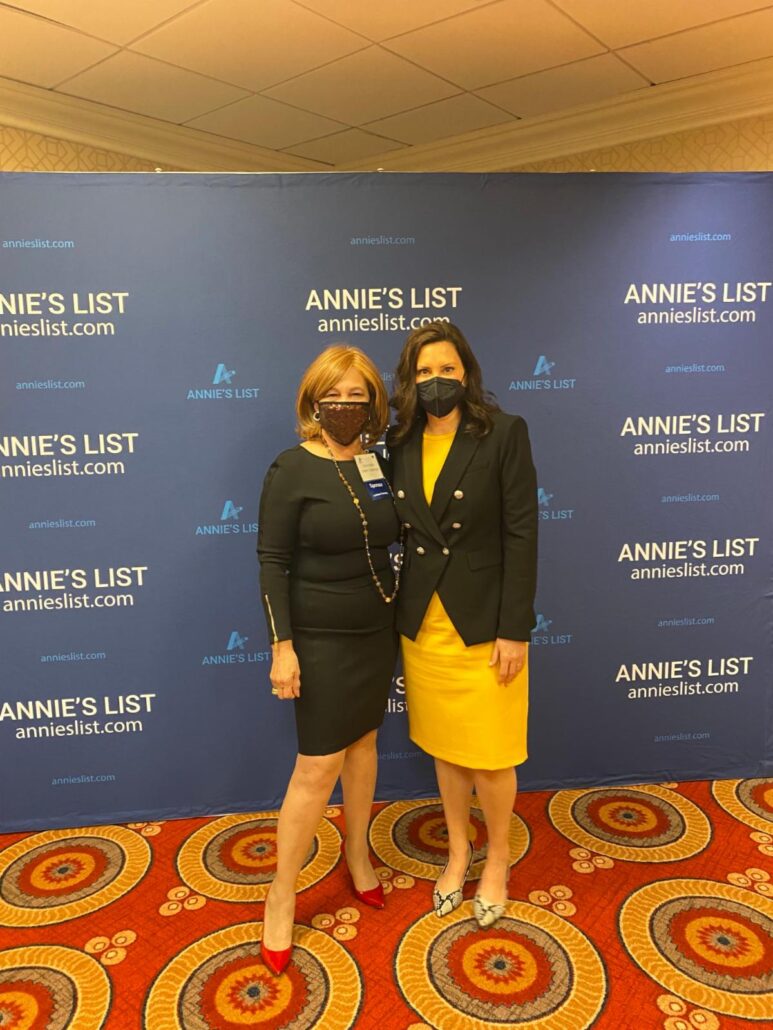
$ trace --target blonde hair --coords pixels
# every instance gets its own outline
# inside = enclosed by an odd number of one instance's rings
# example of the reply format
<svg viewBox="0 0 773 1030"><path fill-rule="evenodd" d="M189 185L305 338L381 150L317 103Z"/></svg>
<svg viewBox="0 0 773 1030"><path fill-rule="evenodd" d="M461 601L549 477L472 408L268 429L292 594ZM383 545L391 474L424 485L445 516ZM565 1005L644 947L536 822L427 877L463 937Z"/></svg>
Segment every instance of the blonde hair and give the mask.
<svg viewBox="0 0 773 1030"><path fill-rule="evenodd" d="M326 347L308 367L300 382L296 399L297 434L303 439L312 439L321 437L320 424L313 418L314 403L322 397L348 372L353 369L360 373L366 382L370 399L370 415L363 432L366 445L375 441L385 432L389 418L388 395L380 374L372 360L359 348L343 344L337 344Z"/></svg>

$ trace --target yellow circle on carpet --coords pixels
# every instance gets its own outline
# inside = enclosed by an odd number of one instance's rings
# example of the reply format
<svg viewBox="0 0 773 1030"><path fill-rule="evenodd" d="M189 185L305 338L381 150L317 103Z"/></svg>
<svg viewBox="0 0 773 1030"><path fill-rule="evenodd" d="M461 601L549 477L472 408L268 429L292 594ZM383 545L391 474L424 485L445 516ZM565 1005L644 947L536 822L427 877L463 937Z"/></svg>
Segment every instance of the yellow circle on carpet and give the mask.
<svg viewBox="0 0 773 1030"><path fill-rule="evenodd" d="M748 793L751 785L758 784L762 787L761 791L763 804L773 812L773 781L770 781L770 788L765 780L717 780L712 783L711 788L713 797L722 808L735 819L759 832L773 834L773 817L764 810L755 812L741 796Z"/></svg>
<svg viewBox="0 0 773 1030"><path fill-rule="evenodd" d="M395 967L398 985L408 1005L430 1026L478 1030L489 1030L493 1026L524 1025L536 1030L585 1030L597 1020L607 995L607 980L603 962L591 941L571 923L543 908L524 902L509 901L505 914L490 930L480 930L472 915L472 902L467 902L449 916L439 919L432 911L415 922L404 936L396 954Z"/></svg>
<svg viewBox="0 0 773 1030"><path fill-rule="evenodd" d="M419 878L433 880L437 878L447 858L445 820L439 799L424 799L390 803L379 811L373 819L370 830L370 842L375 854L386 867ZM529 850L530 836L527 824L514 812L510 820L509 836L511 866L520 861ZM475 841L479 835L482 845L485 837L483 816L481 810L473 806L470 818L480 827L470 826L469 834L474 856L468 879L475 879L481 874L485 857L484 847L476 848Z"/></svg>
<svg viewBox="0 0 773 1030"><path fill-rule="evenodd" d="M193 891L213 899L234 902L264 901L270 885L272 868L275 862L276 812L254 813L229 815L209 822L194 832L182 845L177 856L177 868L182 881ZM315 853L302 868L297 881L297 892L303 891L320 881L334 868L340 857L341 836L330 820L323 818L318 827L315 838ZM242 825L245 831L231 850L232 863L241 867L241 882L236 882L220 874L208 857L208 849L221 835L227 840L228 835L235 836ZM265 856L256 849L270 843L274 852ZM259 822L264 824L252 829L251 825Z"/></svg>
<svg viewBox="0 0 773 1030"><path fill-rule="evenodd" d="M504 994L514 994L530 986L536 978L537 972L536 962L528 950L516 942L487 934L484 939L472 945L466 950L463 961L463 967L470 980L490 992ZM515 961L519 969L518 977L510 983L493 981L489 978L485 979L481 976L481 961L491 950L493 946L507 952Z"/></svg>
<svg viewBox="0 0 773 1030"><path fill-rule="evenodd" d="M699 807L673 790L654 785L640 785L635 787L607 788L559 791L549 800L548 815L555 829L569 840L591 851L611 859L636 862L668 862L682 860L696 855L707 847L711 838L711 824ZM666 821L675 820L674 824L648 844L645 835L653 833L659 816ZM601 814L594 820L588 810L597 800L599 814L619 809L612 822L601 821ZM634 819L629 823L623 823L620 812L629 809ZM628 836L630 842L606 839L615 835L617 826L619 836Z"/></svg>
<svg viewBox="0 0 773 1030"><path fill-rule="evenodd" d="M74 948L50 945L41 945L7 949L0 952L0 1005L12 999L21 1010L27 1022L18 1024L21 1030L36 1030L40 1006L35 994L42 990L50 993L53 1004L59 1007L56 1026L76 1030L97 1030L105 1026L111 1002L111 984L103 966L91 956ZM57 977L63 977L73 987L68 1011L62 1011L62 1000L56 989ZM3 991L3 973L12 975L14 983L13 991ZM28 993L24 988L25 977L29 982L31 988Z"/></svg>
<svg viewBox="0 0 773 1030"><path fill-rule="evenodd" d="M146 999L143 1025L152 1029L179 1026L178 1012L186 1012L185 1027L214 1028L225 1023L253 1027L269 1024L305 1028L324 1027L330 1030L348 1030L354 1026L362 1001L362 983L359 969L345 948L324 932L296 924L293 933L293 951L290 963L282 976L276 977L261 963L259 948L263 923L242 923L211 933L190 945L169 961L153 983Z"/></svg>
<svg viewBox="0 0 773 1030"><path fill-rule="evenodd" d="M139 834L122 826L109 825L75 830L51 830L26 837L0 852L0 926L30 927L56 924L91 913L112 903L132 890L145 875L150 865L151 853L147 840ZM34 886L44 880L51 863L48 853L53 850L60 864L65 854L75 859L81 867L72 883L67 877L59 882L59 896L54 896L52 888ZM101 846L108 849L102 883L84 896L69 898L64 888L77 895L81 883L88 877L87 868L94 872L93 858L87 850L79 851L79 845L99 850ZM29 878L34 896L12 882L26 874ZM45 904L39 903L45 896Z"/></svg>
<svg viewBox="0 0 773 1030"><path fill-rule="evenodd" d="M773 980L773 901L751 891L724 882L695 879L672 879L646 885L633 892L620 909L619 928L623 944L640 968L668 991L694 1005L727 1015L754 1020L770 1020ZM756 957L737 962L752 942ZM762 968L753 979L748 968L755 962ZM686 926L679 932L672 930L680 917ZM708 929L714 937L714 947L709 946ZM738 988L733 990L733 980L737 980Z"/></svg>

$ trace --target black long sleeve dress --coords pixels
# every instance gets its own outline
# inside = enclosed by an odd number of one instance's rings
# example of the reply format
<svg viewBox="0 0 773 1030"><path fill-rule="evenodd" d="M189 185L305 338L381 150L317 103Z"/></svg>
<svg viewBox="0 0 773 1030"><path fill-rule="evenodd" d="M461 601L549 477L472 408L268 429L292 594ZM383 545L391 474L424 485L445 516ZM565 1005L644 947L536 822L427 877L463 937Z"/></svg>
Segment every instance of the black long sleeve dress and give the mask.
<svg viewBox="0 0 773 1030"><path fill-rule="evenodd" d="M298 446L281 453L271 466L264 481L259 510L258 554L261 568L261 594L271 642L292 639L300 666L301 690L295 706L299 753L321 756L342 750L382 723L399 645L394 625L394 604L386 604L376 589L369 569L359 514L332 461ZM398 538L399 524L391 498L372 500L353 460L337 463L359 500L368 522L371 559L387 597L393 589L393 576L387 548Z"/></svg>

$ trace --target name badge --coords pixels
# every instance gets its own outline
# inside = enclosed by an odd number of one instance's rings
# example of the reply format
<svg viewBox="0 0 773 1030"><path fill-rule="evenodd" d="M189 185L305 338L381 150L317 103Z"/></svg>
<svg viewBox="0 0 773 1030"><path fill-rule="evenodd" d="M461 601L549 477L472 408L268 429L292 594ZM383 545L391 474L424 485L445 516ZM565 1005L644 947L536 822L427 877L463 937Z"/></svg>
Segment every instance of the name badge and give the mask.
<svg viewBox="0 0 773 1030"><path fill-rule="evenodd" d="M383 475L381 467L375 454L371 453L355 455L355 461L362 480L365 485L371 500L381 500L391 496L391 492L387 482Z"/></svg>

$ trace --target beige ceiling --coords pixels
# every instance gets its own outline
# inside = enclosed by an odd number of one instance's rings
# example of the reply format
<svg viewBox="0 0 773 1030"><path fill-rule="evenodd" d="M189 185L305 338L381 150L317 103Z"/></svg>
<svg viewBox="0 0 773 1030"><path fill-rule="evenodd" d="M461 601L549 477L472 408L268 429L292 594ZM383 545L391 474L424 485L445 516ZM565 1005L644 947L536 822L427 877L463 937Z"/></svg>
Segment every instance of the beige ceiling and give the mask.
<svg viewBox="0 0 773 1030"><path fill-rule="evenodd" d="M754 0L12 0L0 3L0 79L41 88L62 99L74 98L205 134L208 142L235 141L326 167L342 167L473 133L505 127L625 96L643 96L655 87L773 57L773 5Z"/></svg>

